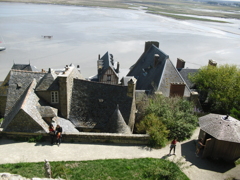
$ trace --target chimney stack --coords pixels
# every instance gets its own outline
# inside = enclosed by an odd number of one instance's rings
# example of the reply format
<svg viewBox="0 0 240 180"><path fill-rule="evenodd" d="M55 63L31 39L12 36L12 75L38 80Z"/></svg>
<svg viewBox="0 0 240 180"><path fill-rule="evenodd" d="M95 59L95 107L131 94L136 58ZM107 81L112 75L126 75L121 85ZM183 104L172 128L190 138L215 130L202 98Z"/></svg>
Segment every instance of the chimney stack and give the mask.
<svg viewBox="0 0 240 180"><path fill-rule="evenodd" d="M117 67L116 72L119 73L120 64L121 63L117 62Z"/></svg>
<svg viewBox="0 0 240 180"><path fill-rule="evenodd" d="M158 49L159 47L159 42L155 41L149 41L145 42L145 48L144 52L146 52L152 45L152 44L156 46Z"/></svg>
<svg viewBox="0 0 240 180"><path fill-rule="evenodd" d="M177 69L181 69L185 67L185 61L179 58L177 58L177 62L176 67Z"/></svg>

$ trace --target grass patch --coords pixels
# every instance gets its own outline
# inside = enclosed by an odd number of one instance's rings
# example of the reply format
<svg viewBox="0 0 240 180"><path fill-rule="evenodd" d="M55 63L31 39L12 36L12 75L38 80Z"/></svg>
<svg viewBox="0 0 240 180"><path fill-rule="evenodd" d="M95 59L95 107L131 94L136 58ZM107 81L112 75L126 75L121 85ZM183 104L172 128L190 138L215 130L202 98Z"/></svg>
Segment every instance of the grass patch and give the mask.
<svg viewBox="0 0 240 180"><path fill-rule="evenodd" d="M146 158L141 158L139 159L112 159L106 160L84 161L74 161L60 162L50 162L52 173L54 178L60 177L64 179L73 180L86 179L90 180L101 179L109 179L113 180L124 179L128 180L129 179L135 180L148 179L154 179L183 180L187 180L189 179L180 169L176 164L170 161L162 159ZM28 178L37 177L44 178L44 163L19 163L15 164L6 164L0 165L0 172L7 172L21 175Z"/></svg>

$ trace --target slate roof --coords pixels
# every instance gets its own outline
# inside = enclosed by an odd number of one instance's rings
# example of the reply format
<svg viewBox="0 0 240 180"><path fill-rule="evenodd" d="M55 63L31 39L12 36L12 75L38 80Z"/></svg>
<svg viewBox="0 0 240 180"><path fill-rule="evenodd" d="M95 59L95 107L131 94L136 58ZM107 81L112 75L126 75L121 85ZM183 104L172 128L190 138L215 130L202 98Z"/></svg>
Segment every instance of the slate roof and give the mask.
<svg viewBox="0 0 240 180"><path fill-rule="evenodd" d="M211 114L206 115L199 118L199 124L201 129L215 138L219 140L231 142L240 143L240 121L230 116L226 119L226 115L214 114L211 113Z"/></svg>
<svg viewBox="0 0 240 180"><path fill-rule="evenodd" d="M138 60L131 68L127 76L134 76L137 80L136 90L144 90L152 92L156 91L160 91L164 94L163 95L168 97L169 96L170 88L170 84L173 83L185 83L184 79L181 76L178 71L169 58L169 56L163 52L157 47L153 44L152 44L148 50L142 54L140 58ZM190 90L186 85L184 96L190 96ZM157 61L156 57L158 57Z"/></svg>
<svg viewBox="0 0 240 180"><path fill-rule="evenodd" d="M109 68L113 69L113 71L116 75L117 76L118 76L115 70L114 64L114 60L112 54L110 54L107 52L99 59L102 60L103 60L103 65L102 69L98 71L98 76L99 80L100 78L108 69Z"/></svg>
<svg viewBox="0 0 240 180"><path fill-rule="evenodd" d="M179 72L190 89L193 89L194 88L194 84L189 80L189 75L191 75L197 73L199 69L191 69L185 68L187 69L183 68L182 69L178 69L179 71Z"/></svg>
<svg viewBox="0 0 240 180"><path fill-rule="evenodd" d="M57 78L57 74L55 74L55 72L50 69L49 69L48 73L46 73L44 77L41 80L38 85L36 89L36 91L47 91L45 90L51 91L55 91L59 89L59 87L58 83L56 79Z"/></svg>
<svg viewBox="0 0 240 180"><path fill-rule="evenodd" d="M47 73L41 72L26 71L16 70L11 70L9 74L9 81L7 82L8 86L7 98L5 116L10 111L12 107L15 103L22 95L31 83L32 83L33 79L36 79L36 82L40 82L38 81Z"/></svg>
<svg viewBox="0 0 240 180"><path fill-rule="evenodd" d="M74 79L73 84L72 99L70 111L69 118L72 123L78 127L83 128L90 128L88 129L94 128L98 129L105 130L107 124L110 118L114 112L118 103L119 105L119 109L121 112L123 117L127 124L130 118L130 114L132 109L133 98L128 96L127 95L128 86L113 85L100 83L78 79Z"/></svg>
<svg viewBox="0 0 240 180"><path fill-rule="evenodd" d="M48 132L48 127L47 123L43 120L41 115L39 111L38 110L38 106L40 106L39 102L39 98L37 96L34 91L34 89L36 86L36 81L35 78L31 84L22 95L21 97L14 106L11 110L11 113L10 113L5 117L1 127L3 128L3 131L25 132L35 132L33 133L42 132Z"/></svg>
<svg viewBox="0 0 240 180"><path fill-rule="evenodd" d="M54 125L55 129L58 123L62 128L63 132L61 133L66 134L74 134L79 133L79 132L71 122L67 119L62 118L58 117L55 117L57 118L53 118L55 119L55 123L53 123L53 127Z"/></svg>
<svg viewBox="0 0 240 180"><path fill-rule="evenodd" d="M109 130L108 131L108 132L113 133L128 134L132 134L130 128L126 123L123 118L121 113L119 109L119 108L118 104L115 110L108 123Z"/></svg>
<svg viewBox="0 0 240 180"><path fill-rule="evenodd" d="M36 68L36 67L29 64L16 64L14 63L11 69L19 70L30 71L39 72L41 71Z"/></svg>

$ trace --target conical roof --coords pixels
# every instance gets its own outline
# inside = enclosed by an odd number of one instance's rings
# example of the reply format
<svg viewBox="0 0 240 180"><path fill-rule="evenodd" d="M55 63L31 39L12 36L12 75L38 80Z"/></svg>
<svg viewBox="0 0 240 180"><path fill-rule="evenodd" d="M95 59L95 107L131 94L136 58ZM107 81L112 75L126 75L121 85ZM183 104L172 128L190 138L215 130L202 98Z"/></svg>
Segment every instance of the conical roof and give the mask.
<svg viewBox="0 0 240 180"><path fill-rule="evenodd" d="M126 123L124 120L122 115L117 104L117 107L110 119L109 122L108 126L109 128L109 132L112 133L131 134L132 134L130 128Z"/></svg>
<svg viewBox="0 0 240 180"><path fill-rule="evenodd" d="M231 142L240 143L240 121L230 116L223 115L217 114L211 114L213 113L206 115L199 118L199 124L201 129L215 138L219 140L227 141Z"/></svg>

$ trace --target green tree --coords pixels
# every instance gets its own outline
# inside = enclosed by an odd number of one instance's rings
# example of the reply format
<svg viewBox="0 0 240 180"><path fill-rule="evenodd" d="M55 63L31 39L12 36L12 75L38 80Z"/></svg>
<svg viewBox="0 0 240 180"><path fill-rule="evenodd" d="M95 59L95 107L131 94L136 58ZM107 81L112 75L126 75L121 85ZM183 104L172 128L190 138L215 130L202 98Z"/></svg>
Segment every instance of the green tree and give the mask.
<svg viewBox="0 0 240 180"><path fill-rule="evenodd" d="M229 65L225 64L227 65L221 65L216 67L212 66L206 66L201 68L196 74L189 76L190 80L195 84L200 91L200 93L206 94L206 99L209 106L211 112L229 114L231 109L239 107L240 101L239 90L240 92L240 71L237 67L236 65Z"/></svg>
<svg viewBox="0 0 240 180"><path fill-rule="evenodd" d="M149 98L148 103L145 104L145 108L142 108L144 112L143 118L140 122L140 126L137 124L137 129L142 131L145 127L147 133L149 128L157 128L159 124L160 127L160 122L164 125L169 132L168 134L164 133L165 137L170 140L177 136L179 141L185 140L186 138L190 138L194 129L196 128L198 120L197 116L194 112L194 105L190 102L182 98L178 97L172 97L168 98L161 95L156 95ZM143 124L148 124L144 126Z"/></svg>

